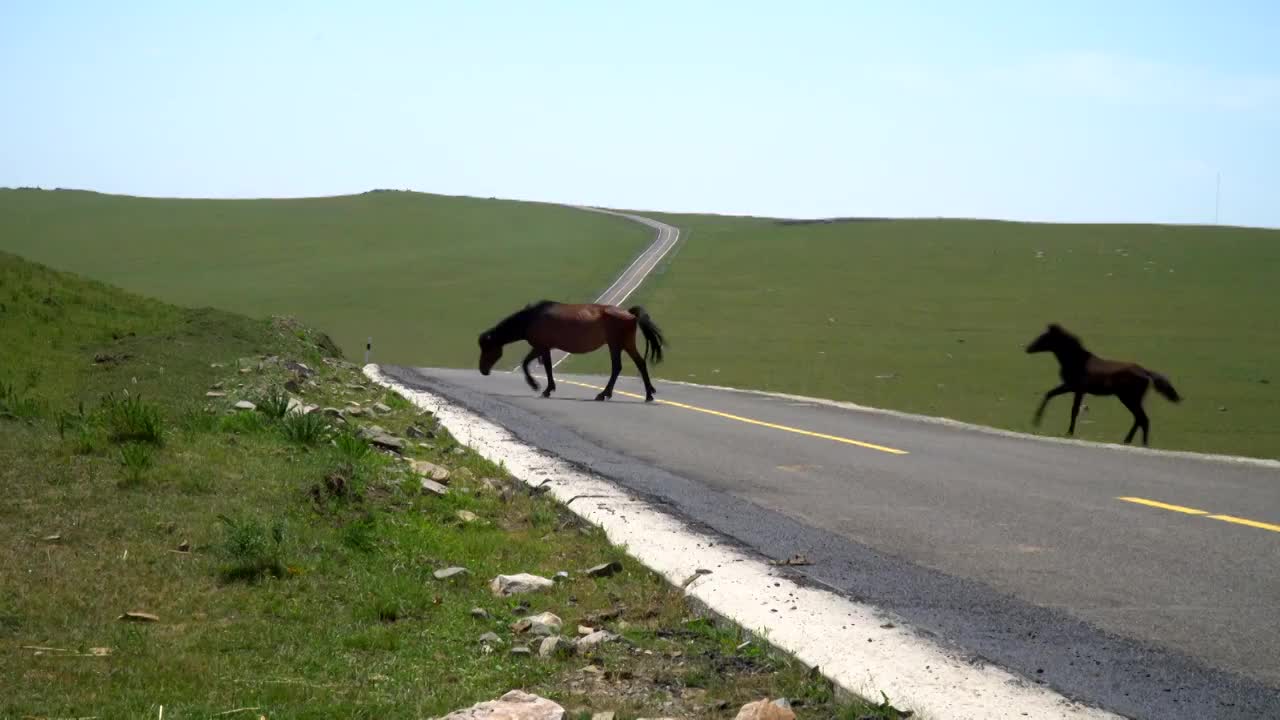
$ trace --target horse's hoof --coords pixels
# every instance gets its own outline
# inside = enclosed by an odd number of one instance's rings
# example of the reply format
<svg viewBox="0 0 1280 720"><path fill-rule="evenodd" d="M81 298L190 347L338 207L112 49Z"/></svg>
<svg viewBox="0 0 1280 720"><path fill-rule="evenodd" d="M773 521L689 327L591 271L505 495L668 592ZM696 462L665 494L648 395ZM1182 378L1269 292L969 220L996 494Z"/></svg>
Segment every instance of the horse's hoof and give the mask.
<svg viewBox="0 0 1280 720"><path fill-rule="evenodd" d="M651 394L645 398L645 403L654 402L654 398Z"/></svg>
<svg viewBox="0 0 1280 720"><path fill-rule="evenodd" d="M603 401L607 399L612 396L604 394L603 392L598 394L595 398L596 401Z"/></svg>
<svg viewBox="0 0 1280 720"><path fill-rule="evenodd" d="M550 397L552 393L552 389L548 388L548 389L542 392L541 396L544 398L548 398Z"/></svg>

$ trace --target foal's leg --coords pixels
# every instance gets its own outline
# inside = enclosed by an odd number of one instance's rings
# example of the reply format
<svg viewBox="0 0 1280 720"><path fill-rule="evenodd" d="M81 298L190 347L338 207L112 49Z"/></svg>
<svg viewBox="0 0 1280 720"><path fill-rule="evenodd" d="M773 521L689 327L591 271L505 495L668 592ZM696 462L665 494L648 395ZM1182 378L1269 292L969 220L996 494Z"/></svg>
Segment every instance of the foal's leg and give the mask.
<svg viewBox="0 0 1280 720"><path fill-rule="evenodd" d="M556 387L552 372L551 354L549 350L543 350L541 354L541 361L546 372L547 378L547 386L542 395L544 397L549 397Z"/></svg>
<svg viewBox="0 0 1280 720"><path fill-rule="evenodd" d="M1074 435L1077 418L1084 396L1084 392L1078 391L1075 394L1071 411L1070 423L1067 435L1072 436Z"/></svg>
<svg viewBox="0 0 1280 720"><path fill-rule="evenodd" d="M605 388L596 396L596 400L601 401L610 398L616 381L621 371L621 348L611 345L609 349L612 365L610 378Z"/></svg>
<svg viewBox="0 0 1280 720"><path fill-rule="evenodd" d="M1063 384L1047 392L1035 413L1032 422L1034 427L1039 425L1046 407L1049 400L1057 396L1071 391L1067 385Z"/></svg>
<svg viewBox="0 0 1280 720"><path fill-rule="evenodd" d="M540 355L542 351L534 346L525 357L522 362L521 367L527 382L531 388L535 391L539 389L539 385L536 380L532 377L528 366L534 359Z"/></svg>
<svg viewBox="0 0 1280 720"><path fill-rule="evenodd" d="M1130 444L1138 429L1141 428L1143 433L1143 445L1147 446L1149 442L1149 419L1142 406L1142 394L1134 396L1121 396L1121 400L1125 407L1130 410L1134 417L1134 423L1125 438L1125 444Z"/></svg>

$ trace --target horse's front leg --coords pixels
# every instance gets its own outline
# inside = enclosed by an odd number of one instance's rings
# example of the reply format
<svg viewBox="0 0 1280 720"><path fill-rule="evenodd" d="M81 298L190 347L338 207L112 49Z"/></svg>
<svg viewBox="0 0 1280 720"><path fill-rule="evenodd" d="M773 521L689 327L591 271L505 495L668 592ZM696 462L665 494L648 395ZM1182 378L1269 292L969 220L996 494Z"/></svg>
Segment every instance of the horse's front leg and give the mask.
<svg viewBox="0 0 1280 720"><path fill-rule="evenodd" d="M1033 417L1032 422L1033 426L1039 426L1048 403L1054 397L1071 391L1065 383L1052 389L1045 394Z"/></svg>
<svg viewBox="0 0 1280 720"><path fill-rule="evenodd" d="M553 376L553 368L551 360L551 355L549 350L543 350L540 355L542 364L545 370L547 377L547 386L541 396L548 397L556 390L556 385Z"/></svg>
<svg viewBox="0 0 1280 720"><path fill-rule="evenodd" d="M622 367L620 348L611 346L609 349L610 352L612 365L610 378L605 388L596 396L596 400L600 401L611 398L613 389Z"/></svg>
<svg viewBox="0 0 1280 720"><path fill-rule="evenodd" d="M529 370L529 364L542 353L536 346L530 350L521 363L521 367L527 382L532 389L536 391L540 387L538 383L532 376Z"/></svg>

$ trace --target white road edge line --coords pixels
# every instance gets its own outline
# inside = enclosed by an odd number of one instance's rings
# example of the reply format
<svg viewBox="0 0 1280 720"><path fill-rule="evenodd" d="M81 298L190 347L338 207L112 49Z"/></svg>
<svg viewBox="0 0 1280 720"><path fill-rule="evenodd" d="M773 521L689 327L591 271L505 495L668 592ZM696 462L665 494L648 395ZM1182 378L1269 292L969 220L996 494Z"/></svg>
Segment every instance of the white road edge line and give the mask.
<svg viewBox="0 0 1280 720"><path fill-rule="evenodd" d="M786 578L757 556L722 546L716 537L693 530L687 523L598 476L582 472L559 458L522 443L508 431L434 394L406 387L383 375L376 364L365 365L362 372L373 381L398 392L422 409L430 411L453 436L492 462L504 464L510 475L532 486L550 477L550 495L563 504L575 496L609 496L570 504L570 511L604 530L610 541L678 587L700 569L712 570L686 586L686 594L821 673L843 690L874 701L883 690L895 705L935 720L986 720L1006 717L1051 720L1121 720L1117 715L1082 705L1000 668L959 657L872 606L854 602L829 591L804 586ZM881 627L890 619L895 627Z"/></svg>

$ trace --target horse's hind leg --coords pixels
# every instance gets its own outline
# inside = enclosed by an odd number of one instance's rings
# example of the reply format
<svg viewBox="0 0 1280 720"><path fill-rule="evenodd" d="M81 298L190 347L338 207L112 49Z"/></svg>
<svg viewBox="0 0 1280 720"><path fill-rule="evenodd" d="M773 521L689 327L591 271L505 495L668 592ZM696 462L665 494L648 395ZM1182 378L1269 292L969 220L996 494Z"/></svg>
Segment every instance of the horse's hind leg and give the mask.
<svg viewBox="0 0 1280 720"><path fill-rule="evenodd" d="M625 347L626 352L633 361L640 373L643 381L646 392L646 402L651 402L653 401L656 390L651 382L647 369L647 364L643 356L640 354L635 346L634 337L632 337Z"/></svg>
<svg viewBox="0 0 1280 720"><path fill-rule="evenodd" d="M541 354L541 360L547 376L547 386L542 395L544 397L549 397L556 388L556 385L553 376L550 350L543 350Z"/></svg>
<svg viewBox="0 0 1280 720"><path fill-rule="evenodd" d="M522 369L527 382L531 388L535 391L539 389L539 384L532 376L528 367L531 362L540 355L542 351L534 346L525 357L520 365Z"/></svg>
<svg viewBox="0 0 1280 720"><path fill-rule="evenodd" d="M612 365L610 378L605 388L594 398L599 401L611 398L613 389L621 370L621 352L620 348L613 346L609 347Z"/></svg>
<svg viewBox="0 0 1280 720"><path fill-rule="evenodd" d="M1070 422L1068 432L1068 436L1072 436L1074 435L1078 414L1084 397L1084 393L1079 391L1075 393L1071 410Z"/></svg>
<svg viewBox="0 0 1280 720"><path fill-rule="evenodd" d="M1142 394L1135 396L1124 396L1120 398L1125 407L1130 410L1134 417L1134 423L1125 438L1125 444L1130 444L1138 429L1142 429L1144 446L1149 446L1149 419L1142 405Z"/></svg>

